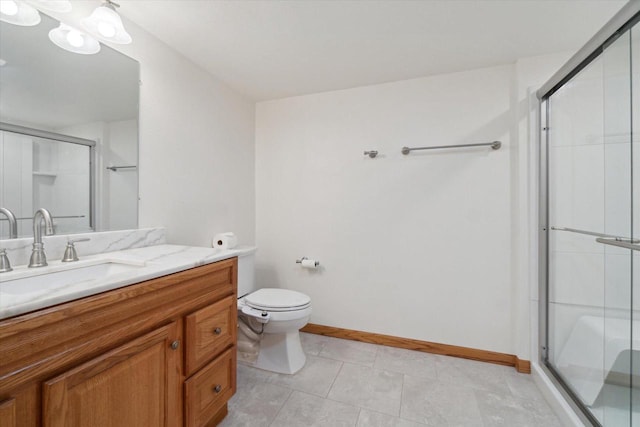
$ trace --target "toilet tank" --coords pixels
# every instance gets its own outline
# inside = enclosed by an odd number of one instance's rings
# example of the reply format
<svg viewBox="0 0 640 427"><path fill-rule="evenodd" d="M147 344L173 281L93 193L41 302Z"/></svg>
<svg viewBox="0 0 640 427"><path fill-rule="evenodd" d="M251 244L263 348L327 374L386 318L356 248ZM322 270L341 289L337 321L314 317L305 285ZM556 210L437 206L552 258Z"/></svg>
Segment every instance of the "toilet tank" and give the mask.
<svg viewBox="0 0 640 427"><path fill-rule="evenodd" d="M237 296L239 298L256 290L255 275L255 251L247 254L238 256L238 291Z"/></svg>

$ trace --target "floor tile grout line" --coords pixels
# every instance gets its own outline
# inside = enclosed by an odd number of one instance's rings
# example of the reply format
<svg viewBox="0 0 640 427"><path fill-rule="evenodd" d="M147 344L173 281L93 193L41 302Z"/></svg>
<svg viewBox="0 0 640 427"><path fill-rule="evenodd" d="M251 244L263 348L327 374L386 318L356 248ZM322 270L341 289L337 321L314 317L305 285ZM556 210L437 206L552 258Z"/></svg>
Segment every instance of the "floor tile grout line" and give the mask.
<svg viewBox="0 0 640 427"><path fill-rule="evenodd" d="M347 361L342 359L331 358L333 357L322 356L318 355L319 356L315 356L323 359L341 362L344 363L354 364L355 365L368 367L372 368L373 366L366 365L361 363L351 361Z"/></svg>
<svg viewBox="0 0 640 427"><path fill-rule="evenodd" d="M421 425L429 425L422 422L413 420L411 419L404 418L400 416L395 416L395 417L389 414L372 409L359 407L362 411L363 410L383 415L391 417L400 419L401 420L410 422Z"/></svg>
<svg viewBox="0 0 640 427"><path fill-rule="evenodd" d="M357 415L356 420L354 426L355 427L357 427L360 420L360 416L362 413L362 408L360 407L358 407L359 411L358 412L358 417Z"/></svg>
<svg viewBox="0 0 640 427"><path fill-rule="evenodd" d="M359 413L363 410L373 412L391 417L397 418L401 418L399 416L395 416L384 412L377 411L373 409L361 406L357 404L351 403L349 403L327 397L324 400L349 406L357 408L360 412ZM406 421L410 421L412 420L408 420Z"/></svg>
<svg viewBox="0 0 640 427"><path fill-rule="evenodd" d="M383 412L378 411L365 407L361 406L361 405L330 398L328 396L345 364L346 364L358 367L362 367L364 366L355 363L345 362L343 361L340 369L333 382L325 399L326 400L338 403L355 407L361 410L367 410L396 418L400 418L400 415L396 416ZM404 388L404 374L371 367L364 367L383 372L391 373L403 376L403 384L402 388ZM400 413L402 397L402 389L399 403L400 407L399 412Z"/></svg>
<svg viewBox="0 0 640 427"><path fill-rule="evenodd" d="M402 409L404 394L404 387L406 374L402 374L402 383L400 397L400 403L398 413L398 418L400 418L402 414Z"/></svg>
<svg viewBox="0 0 640 427"><path fill-rule="evenodd" d="M341 372L345 362L341 362L340 368L338 370L333 380L324 397L324 398L328 398L328 396L336 381Z"/></svg>
<svg viewBox="0 0 640 427"><path fill-rule="evenodd" d="M405 373L401 375L403 375L420 380L436 381L437 382L444 385L451 385L456 386L460 388L470 389L473 391L488 393L513 395L512 393L508 385L505 380L505 385L507 385L506 393L503 391L498 390L489 388L482 388L473 384L461 384L461 381L441 379L439 378L430 378L411 375ZM512 397L519 397L514 395Z"/></svg>
<svg viewBox="0 0 640 427"><path fill-rule="evenodd" d="M392 374L405 376L404 375L412 376L401 372L399 372L387 369L377 368L374 366L370 366L362 365L357 363L345 361L342 361L343 365L346 364L358 367L362 367L369 368L373 370ZM436 380L432 378L428 378L426 379L434 380ZM423 378L421 377L413 377L416 378Z"/></svg>
<svg viewBox="0 0 640 427"><path fill-rule="evenodd" d="M269 426L274 426L274 424L273 424L277 419L280 414L287 403L291 398L292 395L295 390L289 387L285 387L289 389L289 394L286 399L280 407L277 412L273 419L273 420L270 421Z"/></svg>
<svg viewBox="0 0 640 427"><path fill-rule="evenodd" d="M271 427L277 427L272 425L273 424L284 407L288 402L291 398L294 393L295 392L316 398L321 399L325 401L336 403L343 405L352 407L358 410L358 417L356 417L356 426L360 414L363 409L368 410L367 408L363 408L357 405L352 404L333 399L328 398L319 396L311 393L299 390L294 389L290 389L291 392L286 401L282 405L273 421L268 425Z"/></svg>

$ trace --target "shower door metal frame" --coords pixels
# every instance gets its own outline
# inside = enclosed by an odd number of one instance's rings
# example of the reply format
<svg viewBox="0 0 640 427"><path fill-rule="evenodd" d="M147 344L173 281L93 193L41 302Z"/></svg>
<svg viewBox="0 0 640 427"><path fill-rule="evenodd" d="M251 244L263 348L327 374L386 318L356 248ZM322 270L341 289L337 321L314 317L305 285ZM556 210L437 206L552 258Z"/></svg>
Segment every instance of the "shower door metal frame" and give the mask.
<svg viewBox="0 0 640 427"><path fill-rule="evenodd" d="M549 194L548 169L548 147L549 137L547 131L550 105L548 101L553 94L595 59L603 53L606 47L640 20L640 0L631 0L595 35L574 55L536 92L538 102L536 127L539 145L539 166L538 170L539 188L538 198L539 202L538 258L539 310L539 346L537 350L539 366L571 407L582 422L596 426L602 426L593 414L589 411L548 361L548 313L549 275L548 266L549 246L549 225L548 221L549 213L548 198Z"/></svg>

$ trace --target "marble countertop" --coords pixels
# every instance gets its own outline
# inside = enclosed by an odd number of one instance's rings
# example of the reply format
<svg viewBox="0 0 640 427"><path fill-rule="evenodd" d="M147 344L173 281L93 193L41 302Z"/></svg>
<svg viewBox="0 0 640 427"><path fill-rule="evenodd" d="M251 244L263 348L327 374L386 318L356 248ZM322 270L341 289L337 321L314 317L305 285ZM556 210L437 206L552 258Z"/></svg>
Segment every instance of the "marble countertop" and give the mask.
<svg viewBox="0 0 640 427"><path fill-rule="evenodd" d="M229 250L223 250L212 248L171 245L158 245L99 254L84 257L79 261L72 263L63 263L59 261L50 261L48 266L35 269L30 269L25 266L15 267L13 271L0 274L0 319L6 318L107 291L222 260L255 252L256 247L242 247ZM69 273L75 277L70 283L62 280L53 280L54 276ZM106 263L111 263L115 268L107 274L107 270L94 267ZM92 277L84 278L82 274L83 269L91 272Z"/></svg>

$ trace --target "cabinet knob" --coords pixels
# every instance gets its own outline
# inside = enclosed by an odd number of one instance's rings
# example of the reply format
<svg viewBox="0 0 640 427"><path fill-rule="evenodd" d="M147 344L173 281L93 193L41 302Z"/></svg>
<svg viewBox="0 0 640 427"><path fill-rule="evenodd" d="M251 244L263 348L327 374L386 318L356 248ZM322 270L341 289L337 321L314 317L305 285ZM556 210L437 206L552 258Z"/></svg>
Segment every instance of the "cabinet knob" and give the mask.
<svg viewBox="0 0 640 427"><path fill-rule="evenodd" d="M216 335L220 335L222 331L220 327L216 327L214 330L214 332Z"/></svg>
<svg viewBox="0 0 640 427"><path fill-rule="evenodd" d="M222 388L222 386L220 385L215 385L217 386L213 387L213 391L216 393L220 393L220 392Z"/></svg>
<svg viewBox="0 0 640 427"><path fill-rule="evenodd" d="M178 349L180 342L179 340L176 340L171 343L171 349L175 350Z"/></svg>

